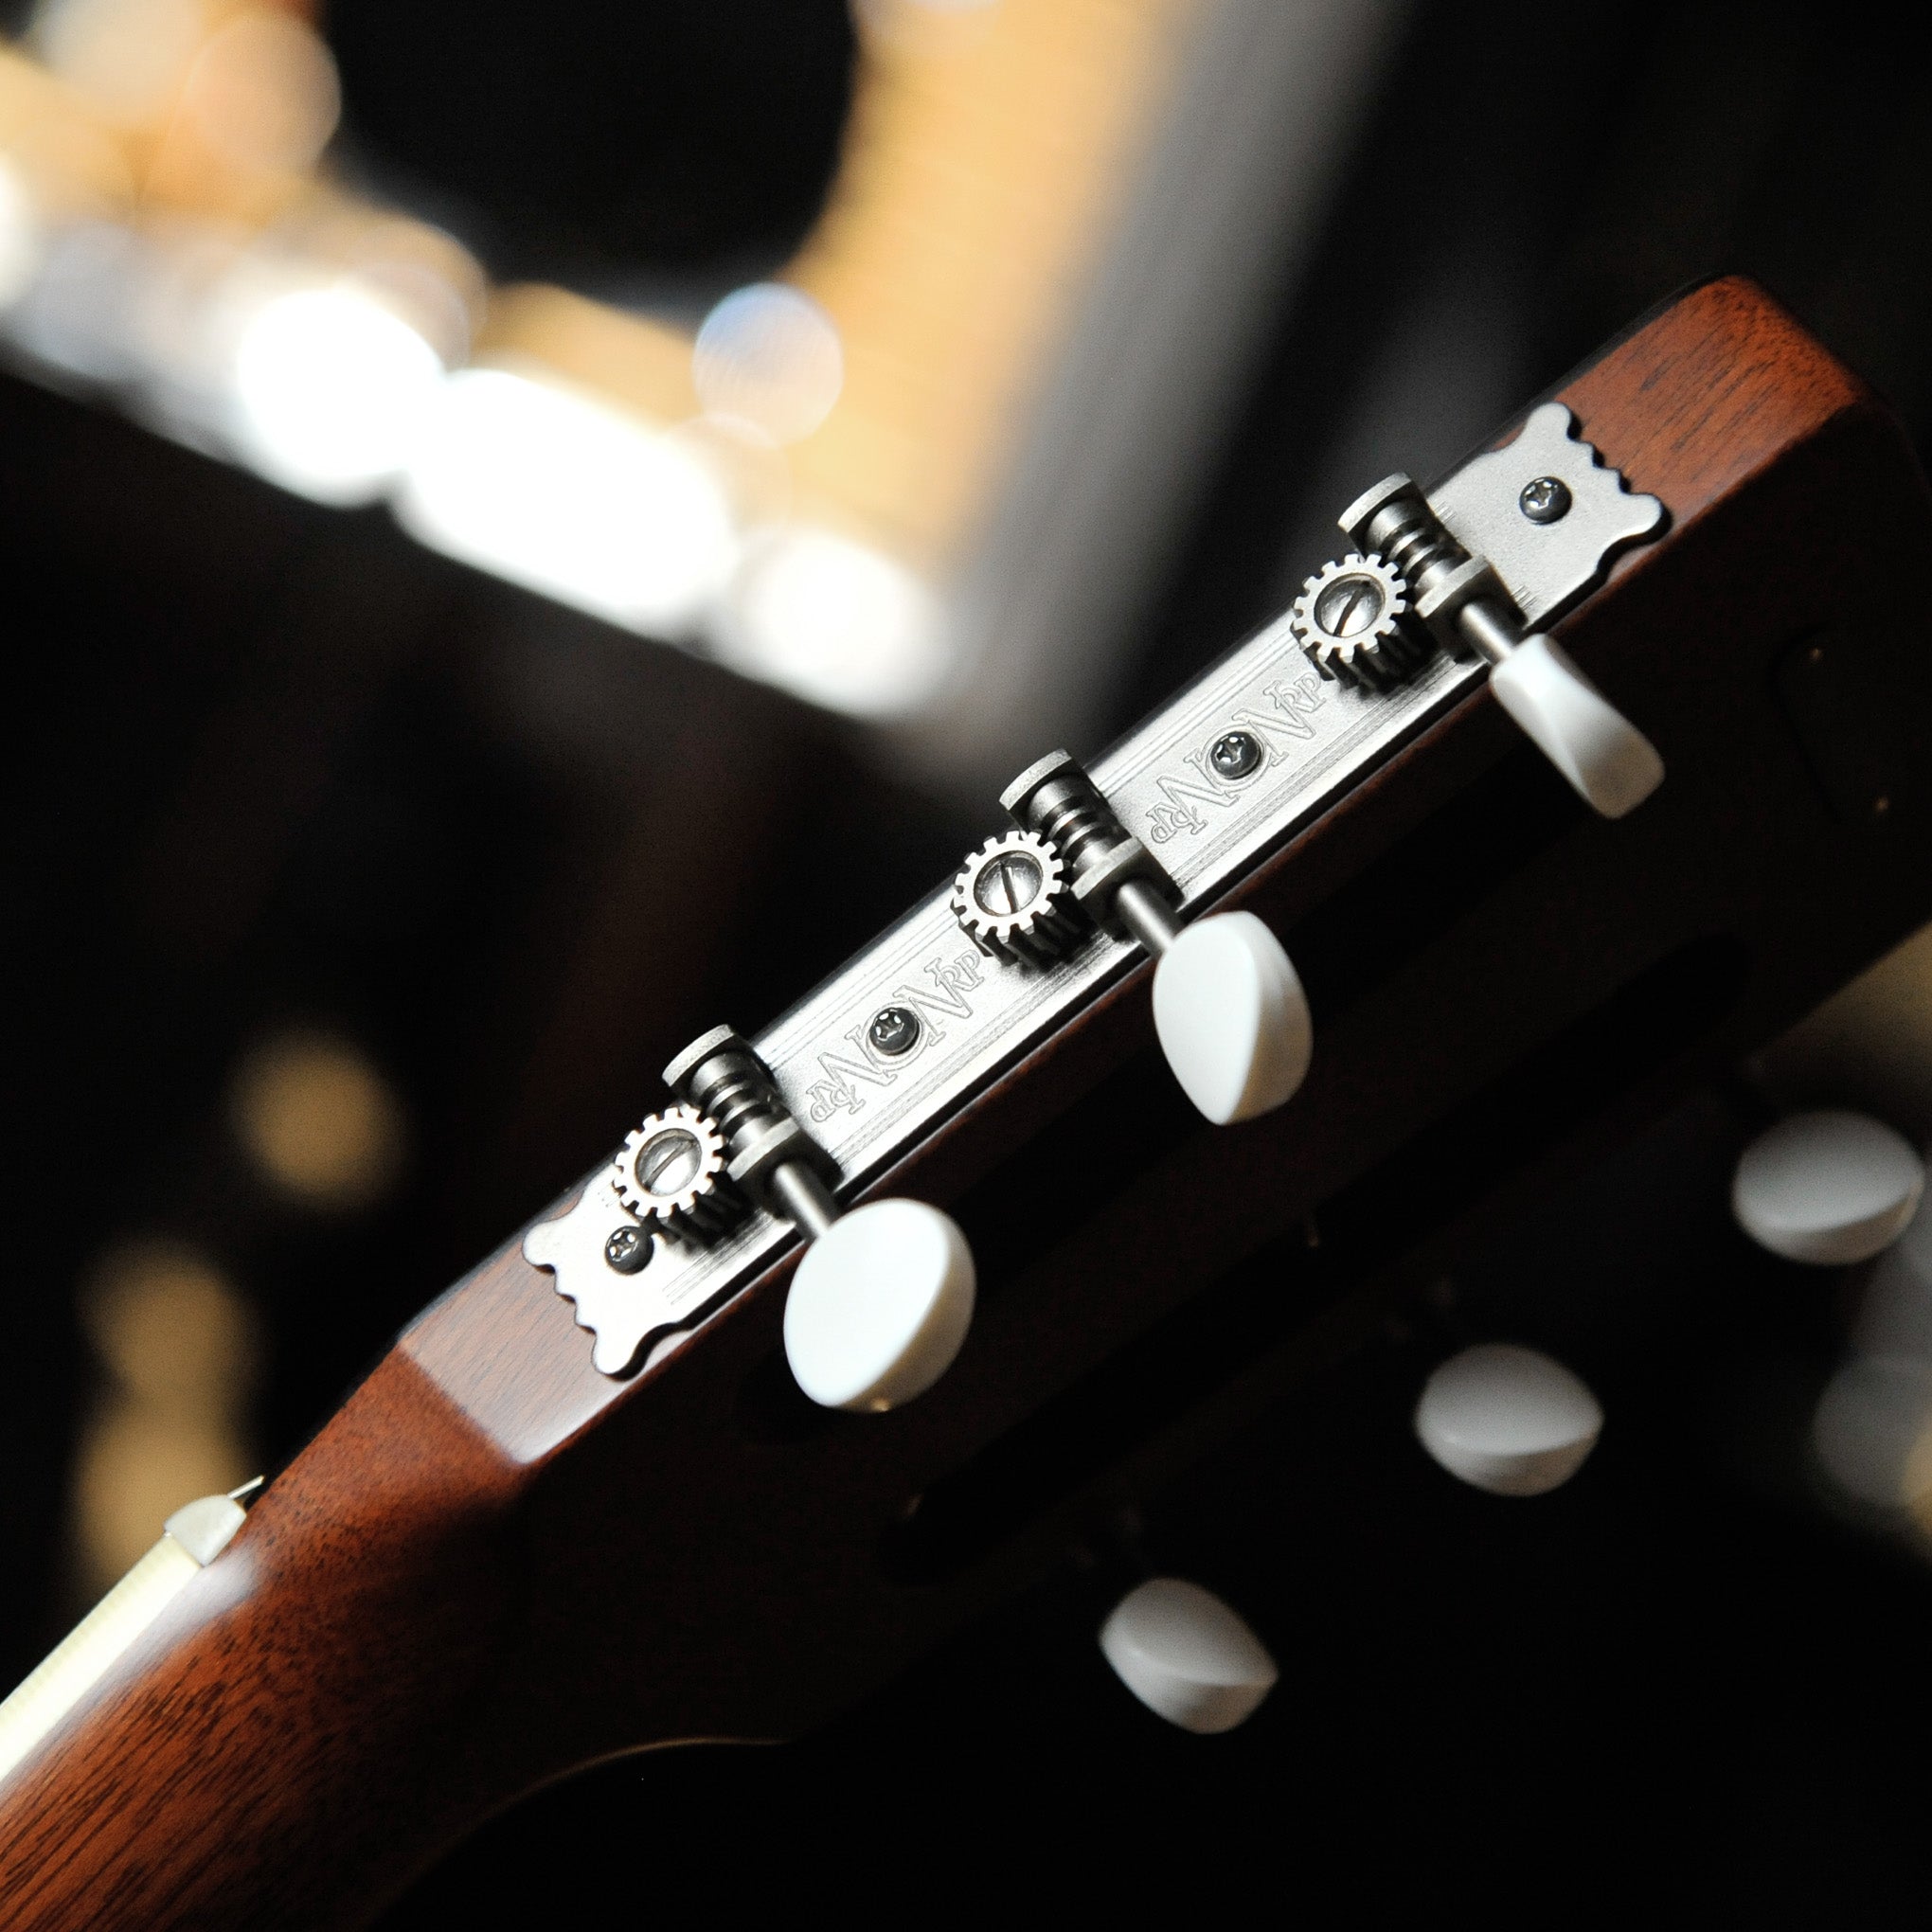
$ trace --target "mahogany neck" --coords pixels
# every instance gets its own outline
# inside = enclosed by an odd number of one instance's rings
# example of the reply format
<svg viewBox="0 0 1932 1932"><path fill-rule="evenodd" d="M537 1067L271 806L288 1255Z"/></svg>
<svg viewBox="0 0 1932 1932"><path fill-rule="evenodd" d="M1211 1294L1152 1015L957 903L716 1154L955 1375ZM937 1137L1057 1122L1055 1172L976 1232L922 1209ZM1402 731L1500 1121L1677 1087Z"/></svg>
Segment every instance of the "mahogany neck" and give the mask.
<svg viewBox="0 0 1932 1932"><path fill-rule="evenodd" d="M340 1927L366 1923L445 1846L542 1776L518 1727L500 1722L500 1670L516 1615L508 1534L521 1477L401 1352L392 1353L265 1495L223 1558L193 1580L69 1722L0 1789L0 1891L16 1932L159 1932L162 1927Z"/></svg>

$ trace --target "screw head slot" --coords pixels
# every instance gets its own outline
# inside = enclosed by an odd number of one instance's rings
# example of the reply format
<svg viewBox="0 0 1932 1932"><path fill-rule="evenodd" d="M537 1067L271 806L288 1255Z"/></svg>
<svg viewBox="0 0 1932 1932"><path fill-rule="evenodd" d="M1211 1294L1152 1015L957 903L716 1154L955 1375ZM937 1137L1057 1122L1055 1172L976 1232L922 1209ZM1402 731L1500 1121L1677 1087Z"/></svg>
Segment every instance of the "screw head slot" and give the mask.
<svg viewBox="0 0 1932 1932"><path fill-rule="evenodd" d="M1572 507L1573 499L1569 488L1559 477L1545 475L1531 479L1519 493L1518 504L1523 515L1533 524L1547 526L1561 521Z"/></svg>
<svg viewBox="0 0 1932 1932"><path fill-rule="evenodd" d="M1010 916L1025 911L1039 897L1044 878L1043 868L1030 855L1021 851L1007 851L996 854L980 870L974 886L974 899L981 910L997 918Z"/></svg>
<svg viewBox="0 0 1932 1932"><path fill-rule="evenodd" d="M616 1229L609 1235L604 1245L604 1257L609 1266L618 1273L630 1275L640 1272L652 1258L653 1246L650 1237L639 1227L626 1225Z"/></svg>
<svg viewBox="0 0 1932 1932"><path fill-rule="evenodd" d="M738 1219L746 1204L725 1176L726 1149L717 1122L685 1102L650 1117L628 1136L609 1175L618 1204L646 1228L676 1241L707 1242Z"/></svg>
<svg viewBox="0 0 1932 1932"><path fill-rule="evenodd" d="M1061 856L1047 841L1033 832L1022 830L995 835L969 857L956 878L949 906L979 952L1007 963L1045 964L1064 955L1079 939L1081 931L1067 913L1068 883Z"/></svg>
<svg viewBox="0 0 1932 1932"><path fill-rule="evenodd" d="M671 1127L652 1136L635 1161L635 1169L638 1181L649 1194L658 1197L673 1197L685 1191L696 1175L703 1158L703 1146L695 1135L680 1127Z"/></svg>
<svg viewBox="0 0 1932 1932"><path fill-rule="evenodd" d="M1372 631L1382 618L1386 603L1384 586L1373 575L1352 572L1336 579L1322 591L1315 605L1315 623L1330 636L1342 639L1360 637Z"/></svg>
<svg viewBox="0 0 1932 1932"><path fill-rule="evenodd" d="M888 1057L898 1057L909 1051L917 1042L921 1028L917 1014L904 1007L889 1006L876 1012L868 1026L868 1038L874 1050Z"/></svg>
<svg viewBox="0 0 1932 1932"><path fill-rule="evenodd" d="M1228 732L1216 740L1209 752L1209 760L1217 775L1226 779L1239 779L1251 775L1260 768L1264 756L1261 744L1254 735L1245 731L1237 730Z"/></svg>

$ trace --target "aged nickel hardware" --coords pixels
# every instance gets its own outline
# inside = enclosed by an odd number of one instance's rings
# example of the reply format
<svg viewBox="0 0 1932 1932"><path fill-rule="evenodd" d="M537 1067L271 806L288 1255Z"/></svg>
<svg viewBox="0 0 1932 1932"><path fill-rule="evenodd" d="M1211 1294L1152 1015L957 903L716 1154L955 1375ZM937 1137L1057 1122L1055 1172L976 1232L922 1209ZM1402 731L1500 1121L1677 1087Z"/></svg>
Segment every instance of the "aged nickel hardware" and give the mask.
<svg viewBox="0 0 1932 1932"><path fill-rule="evenodd" d="M1427 493L1431 509L1466 553L1489 561L1525 621L1533 628L1547 624L1601 578L1611 559L1630 544L1657 536L1667 520L1664 505L1653 495L1630 492L1619 471L1603 464L1592 445L1577 437L1575 420L1565 404L1551 402L1532 410L1513 441L1475 458Z"/></svg>
<svg viewBox="0 0 1932 1932"><path fill-rule="evenodd" d="M1621 544L1656 531L1664 513L1656 498L1633 495L1575 435L1567 408L1551 402L1533 412L1514 442L1468 465L1431 500L1405 474L1394 474L1363 494L1337 521L1360 550L1308 579L1290 617L1296 637L1320 675L1370 690L1387 689L1415 669L1428 647L1422 625L1462 661L1476 656L1491 666L1491 688L1505 709L1594 809L1614 819L1633 809L1663 780L1663 761L1646 738L1609 704L1553 640L1528 628L1539 610L1552 609L1593 581ZM1511 595L1502 569L1531 557L1542 568L1513 576L1554 589L1537 599ZM1511 503L1494 486L1499 474L1521 480Z"/></svg>
<svg viewBox="0 0 1932 1932"><path fill-rule="evenodd" d="M1023 830L1062 856L1071 879L1073 900L1094 922L1117 936L1133 937L1153 957L1164 953L1179 934L1178 889L1141 842L1128 832L1079 762L1062 749L1034 763L1002 793L1000 803Z"/></svg>
<svg viewBox="0 0 1932 1932"><path fill-rule="evenodd" d="M1479 656L1491 666L1491 689L1511 716L1591 806L1606 817L1619 818L1649 796L1664 777L1662 760L1648 740L1609 704L1552 639L1529 631L1493 564L1459 543L1412 480L1397 473L1366 492L1337 519L1345 533L1394 571L1413 597L1415 614L1458 657ZM1553 510L1560 480L1545 476L1525 487L1534 505ZM1519 506L1530 528L1553 528L1565 519L1534 513L1519 495Z"/></svg>
<svg viewBox="0 0 1932 1932"><path fill-rule="evenodd" d="M874 1015L868 1029L868 1040L872 1048L881 1055L895 1059L911 1051L920 1039L921 1029L917 1012L909 1008L887 1006Z"/></svg>
<svg viewBox="0 0 1932 1932"><path fill-rule="evenodd" d="M1573 498L1566 485L1557 476L1538 476L1526 483L1518 496L1518 504L1524 515L1533 524L1540 526L1554 524L1566 515L1572 506Z"/></svg>
<svg viewBox="0 0 1932 1932"><path fill-rule="evenodd" d="M751 1046L729 1027L718 1027L690 1045L664 1071L665 1083L691 1103L672 1111L676 1117L713 1120L720 1165L728 1158L727 1182L814 1238L827 1231L841 1211L830 1186L837 1177L837 1164L803 1131L779 1096L769 1070Z"/></svg>
<svg viewBox="0 0 1932 1932"><path fill-rule="evenodd" d="M671 1239L705 1245L728 1229L744 1213L744 1196L724 1172L724 1141L716 1123L693 1106L680 1105L650 1117L629 1135L614 1167L613 1187L619 1202L647 1230L654 1228ZM607 1243L607 1256L621 1272L625 1263L610 1256Z"/></svg>
<svg viewBox="0 0 1932 1932"><path fill-rule="evenodd" d="M1301 647L1322 678L1379 691L1403 680L1430 653L1430 636L1412 618L1407 581L1379 555L1351 554L1325 566L1306 582L1291 612L1291 625Z"/></svg>
<svg viewBox="0 0 1932 1932"><path fill-rule="evenodd" d="M604 1242L604 1258L610 1267L619 1273L628 1275L639 1272L650 1261L653 1248L652 1238L639 1226L627 1223L613 1229Z"/></svg>
<svg viewBox="0 0 1932 1932"><path fill-rule="evenodd" d="M1252 732L1237 730L1225 733L1215 742L1209 752L1209 761L1216 775L1228 781L1238 781L1258 773L1264 761L1266 754L1259 739Z"/></svg>
<svg viewBox="0 0 1932 1932"><path fill-rule="evenodd" d="M1058 850L1034 832L1024 830L992 837L968 859L956 880L950 904L962 928L982 953L1006 964L1042 965L1067 955L1084 935L1085 923L1075 912L1068 880Z"/></svg>
<svg viewBox="0 0 1932 1932"><path fill-rule="evenodd" d="M973 1256L958 1226L936 1207L905 1199L876 1199L848 1212L832 1192L837 1166L797 1123L759 1054L729 1028L721 1026L694 1042L665 1069L665 1082L716 1121L729 1157L728 1177L775 1215L793 1223L811 1243L794 1277L785 1310L784 1337L788 1362L803 1392L825 1406L873 1412L894 1407L922 1393L951 1366L970 1328L976 1286Z"/></svg>
<svg viewBox="0 0 1932 1932"><path fill-rule="evenodd" d="M1064 854L1076 901L1105 932L1134 940L1156 962L1153 996L1156 1033L1172 1070L1199 1111L1219 1126L1248 1119L1286 1103L1305 1077L1312 1046L1312 1024L1298 977L1276 937L1257 917L1242 912L1212 916L1183 926L1179 889L1074 759L1061 750L1035 763L1004 792L1001 802L1019 824ZM1229 745L1225 735L1208 755Z"/></svg>
<svg viewBox="0 0 1932 1932"><path fill-rule="evenodd" d="M1153 920L1237 942L1242 929L1193 916L1467 693L1488 671L1487 660L1432 649L1402 681L1372 692L1316 676L1285 613L1086 767L1113 822L1155 859L1169 890L1150 890ZM937 1124L1146 956L1122 922L1091 932L1050 970L998 971L962 933L949 879L832 979L749 1044L791 1114L854 1190L876 1179ZM1474 459L1427 492L1427 507L1469 559L1485 558L1524 627L1547 626L1593 585L1619 549L1658 533L1667 516L1657 498L1633 493L1576 434L1569 411L1552 402L1532 412L1515 440ZM639 1226L617 1201L605 1168L566 1213L528 1231L525 1255L549 1270L593 1339L595 1367L613 1376L634 1372L666 1336L689 1331L776 1260L793 1236L788 1218L753 1212L707 1246L646 1237L649 1266L626 1275L605 1249L615 1231ZM1073 907L1093 901L1097 877L1059 845L1060 863L1086 890L1068 893ZM1621 720L1558 664L1555 674L1626 732ZM1562 498L1553 482L1571 499L1561 516L1533 520ZM1534 655L1533 631L1513 656Z"/></svg>

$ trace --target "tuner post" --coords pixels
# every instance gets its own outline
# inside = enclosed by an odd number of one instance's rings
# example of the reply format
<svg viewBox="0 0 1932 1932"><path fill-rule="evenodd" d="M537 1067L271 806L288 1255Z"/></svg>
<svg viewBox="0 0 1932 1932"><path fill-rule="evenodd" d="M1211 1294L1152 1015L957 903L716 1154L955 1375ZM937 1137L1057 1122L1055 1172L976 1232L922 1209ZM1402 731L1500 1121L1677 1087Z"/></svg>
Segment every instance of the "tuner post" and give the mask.
<svg viewBox="0 0 1932 1932"><path fill-rule="evenodd" d="M1057 853L1071 878L1074 901L1094 921L1116 936L1136 939L1153 957L1164 954L1180 934L1178 888L1141 841L1127 831L1080 762L1062 749L1036 762L1002 792L1000 802L1022 831L1034 833Z"/></svg>
<svg viewBox="0 0 1932 1932"><path fill-rule="evenodd" d="M1411 478L1398 472L1357 498L1336 520L1346 535L1362 548L1386 560L1412 599L1415 617L1459 658L1481 655L1494 665L1502 663L1523 641L1523 631L1497 574L1486 560L1472 556L1446 528Z"/></svg>
<svg viewBox="0 0 1932 1932"><path fill-rule="evenodd" d="M695 1109L714 1121L726 1145L728 1179L775 1214L793 1222L813 1240L827 1230L842 1212L831 1188L837 1177L836 1163L798 1124L779 1095L773 1076L754 1049L727 1025L711 1029L685 1049L663 1070L664 1082Z"/></svg>

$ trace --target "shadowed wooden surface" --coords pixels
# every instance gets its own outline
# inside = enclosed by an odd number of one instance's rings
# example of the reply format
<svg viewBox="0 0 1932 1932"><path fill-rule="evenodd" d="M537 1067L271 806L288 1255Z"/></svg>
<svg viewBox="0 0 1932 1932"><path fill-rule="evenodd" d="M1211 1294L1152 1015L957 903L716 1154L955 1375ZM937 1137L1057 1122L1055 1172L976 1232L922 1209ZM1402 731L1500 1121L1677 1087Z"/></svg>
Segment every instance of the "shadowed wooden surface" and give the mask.
<svg viewBox="0 0 1932 1932"><path fill-rule="evenodd" d="M1229 895L1280 930L1311 985L1318 1049L1303 1094L1275 1117L1218 1133L1190 1117L1153 1055L1144 970L1103 997L877 1184L952 1206L981 1259L982 1311L958 1364L921 1404L880 1420L814 1412L786 1384L778 1336L789 1257L661 1367L622 1385L594 1373L588 1337L514 1241L431 1308L257 1504L241 1534L0 1795L0 1894L21 1928L356 1924L489 1810L601 1755L689 1738L791 1736L883 1680L1061 1549L1095 1510L1357 1333L1365 1284L1573 1136L1642 1109L1769 1037L1932 912L1932 822L1905 811L1872 823L1829 795L1775 681L1787 653L1829 631L1846 572L1924 570L1932 524L1914 463L1881 408L1760 292L1734 280L1693 290L1558 388L1605 458L1672 510L1668 540L1626 555L1559 635L1665 755L1667 784L1628 821L1605 825L1574 802L1478 690ZM1358 1261L1284 1277L1281 1334L1181 1401L1160 1365L1190 1318L1214 1323L1213 1283L1315 1208L1368 1223ZM1920 753L1932 728L1911 691L1881 691ZM1117 1442L1096 1423L1106 1391L1137 1425Z"/></svg>

